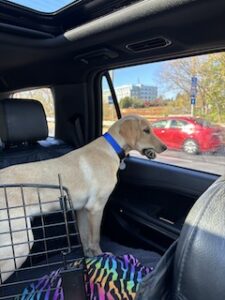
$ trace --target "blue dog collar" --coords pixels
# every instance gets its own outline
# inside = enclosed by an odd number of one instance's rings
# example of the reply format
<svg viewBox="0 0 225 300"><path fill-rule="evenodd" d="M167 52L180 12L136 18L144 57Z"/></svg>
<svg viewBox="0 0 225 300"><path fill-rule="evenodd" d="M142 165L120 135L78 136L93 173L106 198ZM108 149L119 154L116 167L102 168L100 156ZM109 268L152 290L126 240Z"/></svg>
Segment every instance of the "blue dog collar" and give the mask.
<svg viewBox="0 0 225 300"><path fill-rule="evenodd" d="M109 133L105 133L103 136L108 143L110 144L117 154L121 160L125 158L125 153L124 151L117 142Z"/></svg>

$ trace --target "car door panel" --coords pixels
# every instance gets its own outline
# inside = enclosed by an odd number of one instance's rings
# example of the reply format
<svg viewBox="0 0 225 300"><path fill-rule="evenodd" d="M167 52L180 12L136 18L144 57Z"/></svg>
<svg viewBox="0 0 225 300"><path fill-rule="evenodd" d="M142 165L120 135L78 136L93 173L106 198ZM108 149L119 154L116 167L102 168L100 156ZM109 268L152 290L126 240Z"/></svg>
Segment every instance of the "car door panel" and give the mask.
<svg viewBox="0 0 225 300"><path fill-rule="evenodd" d="M177 144L176 143L173 138L174 133L173 130L174 129L169 128L165 128L164 139L165 137L165 142L169 149L170 148L175 148L173 147Z"/></svg>
<svg viewBox="0 0 225 300"><path fill-rule="evenodd" d="M187 124L187 123L182 120L171 120L170 124L170 128L171 136L170 136L172 143L172 148L175 149L181 149L183 146L184 141L188 138L186 133L185 133L184 129Z"/></svg>
<svg viewBox="0 0 225 300"><path fill-rule="evenodd" d="M153 131L167 146L167 147L171 148L173 145L173 140L171 135L171 131L169 127L170 127L170 121L165 120L161 120L163 121L153 123L153 128L152 126Z"/></svg>
<svg viewBox="0 0 225 300"><path fill-rule="evenodd" d="M166 128L154 128L154 133L169 147L171 147L171 140L170 133L170 129Z"/></svg>
<svg viewBox="0 0 225 300"><path fill-rule="evenodd" d="M179 149L181 144L182 144L181 141L181 129L175 128L170 128L171 136L172 143L171 146L173 149Z"/></svg>
<svg viewBox="0 0 225 300"><path fill-rule="evenodd" d="M118 242L123 243L132 244L131 246L141 247L163 253L175 239L177 239L185 219L190 209L201 194L217 179L216 175L191 170L138 158L131 157L126 160L126 169L119 172L119 182L113 193L107 206L104 221L104 228L108 228L108 232L114 234L113 238L118 240ZM110 231L110 226L115 229Z"/></svg>

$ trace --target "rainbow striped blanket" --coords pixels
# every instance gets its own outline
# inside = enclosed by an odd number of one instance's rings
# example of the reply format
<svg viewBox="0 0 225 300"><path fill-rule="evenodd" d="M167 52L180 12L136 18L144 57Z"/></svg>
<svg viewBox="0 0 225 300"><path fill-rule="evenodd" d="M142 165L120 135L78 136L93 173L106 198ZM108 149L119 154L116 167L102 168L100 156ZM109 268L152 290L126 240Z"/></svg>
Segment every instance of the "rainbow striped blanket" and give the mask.
<svg viewBox="0 0 225 300"><path fill-rule="evenodd" d="M132 300L134 299L140 283L145 275L149 273L154 269L142 266L140 262L136 258L131 255L116 256L109 254L104 254L94 258L87 258L86 261L87 268L86 287L90 300ZM64 300L63 291L61 287L62 280L60 276L60 269L59 269L41 278L23 290L20 300Z"/></svg>

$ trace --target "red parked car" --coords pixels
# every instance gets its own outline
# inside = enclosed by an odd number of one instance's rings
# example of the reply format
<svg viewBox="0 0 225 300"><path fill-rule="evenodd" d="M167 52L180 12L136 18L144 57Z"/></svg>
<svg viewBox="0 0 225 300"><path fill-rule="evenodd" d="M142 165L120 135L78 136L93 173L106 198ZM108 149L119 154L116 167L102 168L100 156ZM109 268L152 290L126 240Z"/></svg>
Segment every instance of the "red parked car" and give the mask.
<svg viewBox="0 0 225 300"><path fill-rule="evenodd" d="M207 121L199 118L185 117L169 117L167 118L159 119L152 123L153 130L156 135L171 149L180 149L190 154L196 154L200 152L212 152L216 151L221 147L223 143L222 132L222 128L218 126L213 125Z"/></svg>

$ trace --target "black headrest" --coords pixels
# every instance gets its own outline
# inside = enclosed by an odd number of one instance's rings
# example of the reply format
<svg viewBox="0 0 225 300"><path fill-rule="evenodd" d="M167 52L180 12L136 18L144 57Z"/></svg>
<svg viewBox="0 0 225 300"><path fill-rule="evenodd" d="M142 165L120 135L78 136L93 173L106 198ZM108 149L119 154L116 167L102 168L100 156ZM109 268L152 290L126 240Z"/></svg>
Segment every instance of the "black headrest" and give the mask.
<svg viewBox="0 0 225 300"><path fill-rule="evenodd" d="M34 142L40 140L46 139L48 135L48 129L45 112L40 102L35 100L15 99L5 99L0 102L0 137L1 141L5 144L13 144L25 142Z"/></svg>
<svg viewBox="0 0 225 300"><path fill-rule="evenodd" d="M174 275L174 299L181 300L225 300L225 285L224 281L225 273L225 176L223 176L212 185L200 198L193 207L187 218L179 240L175 258Z"/></svg>

